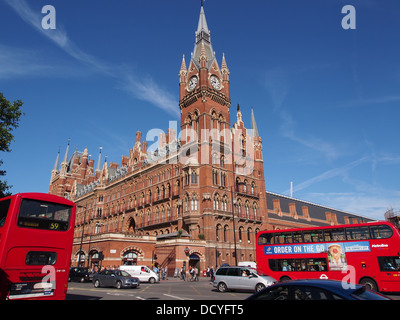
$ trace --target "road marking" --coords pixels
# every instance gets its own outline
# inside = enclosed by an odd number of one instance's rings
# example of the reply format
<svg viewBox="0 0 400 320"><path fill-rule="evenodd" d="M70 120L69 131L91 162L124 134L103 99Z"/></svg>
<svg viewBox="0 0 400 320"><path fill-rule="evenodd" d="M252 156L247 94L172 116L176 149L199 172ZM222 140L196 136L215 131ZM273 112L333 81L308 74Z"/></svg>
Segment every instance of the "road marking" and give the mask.
<svg viewBox="0 0 400 320"><path fill-rule="evenodd" d="M195 291L197 291L195 292L199 295L201 295L200 291L194 286L191 286L191 288Z"/></svg>
<svg viewBox="0 0 400 320"><path fill-rule="evenodd" d="M192 300L194 299L187 298L183 298L176 296L167 294L163 294L163 295L174 298L180 300Z"/></svg>

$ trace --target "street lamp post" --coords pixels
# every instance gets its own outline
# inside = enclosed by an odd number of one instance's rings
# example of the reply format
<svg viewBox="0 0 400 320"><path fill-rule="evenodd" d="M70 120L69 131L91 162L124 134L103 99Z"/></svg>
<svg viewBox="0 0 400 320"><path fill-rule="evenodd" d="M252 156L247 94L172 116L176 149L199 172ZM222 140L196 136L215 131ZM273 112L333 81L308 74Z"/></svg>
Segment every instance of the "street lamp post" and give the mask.
<svg viewBox="0 0 400 320"><path fill-rule="evenodd" d="M78 267L79 267L81 260L81 255L83 242L84 232L86 217L87 209L87 205L84 206L86 207L80 206L76 206L79 208L85 208L85 210L83 224L81 237L80 246L78 257Z"/></svg>

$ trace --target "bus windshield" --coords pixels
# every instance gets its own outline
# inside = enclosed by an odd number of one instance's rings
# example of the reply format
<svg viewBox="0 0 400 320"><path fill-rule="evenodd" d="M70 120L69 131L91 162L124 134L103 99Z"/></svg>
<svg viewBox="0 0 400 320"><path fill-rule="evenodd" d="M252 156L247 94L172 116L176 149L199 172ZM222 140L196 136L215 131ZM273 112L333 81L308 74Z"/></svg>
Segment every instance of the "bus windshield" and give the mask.
<svg viewBox="0 0 400 320"><path fill-rule="evenodd" d="M48 202L29 199L23 199L21 205L18 217L18 226L22 227L42 229L60 231L64 231L68 230L72 207L70 206Z"/></svg>

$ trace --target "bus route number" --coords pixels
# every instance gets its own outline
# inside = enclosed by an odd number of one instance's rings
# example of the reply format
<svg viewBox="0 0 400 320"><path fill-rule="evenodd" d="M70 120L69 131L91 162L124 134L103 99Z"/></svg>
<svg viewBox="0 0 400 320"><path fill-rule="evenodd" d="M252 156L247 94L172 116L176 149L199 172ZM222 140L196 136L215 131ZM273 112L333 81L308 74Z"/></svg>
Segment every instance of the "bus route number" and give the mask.
<svg viewBox="0 0 400 320"><path fill-rule="evenodd" d="M59 223L51 223L50 225L50 229L53 230L57 230L59 227Z"/></svg>

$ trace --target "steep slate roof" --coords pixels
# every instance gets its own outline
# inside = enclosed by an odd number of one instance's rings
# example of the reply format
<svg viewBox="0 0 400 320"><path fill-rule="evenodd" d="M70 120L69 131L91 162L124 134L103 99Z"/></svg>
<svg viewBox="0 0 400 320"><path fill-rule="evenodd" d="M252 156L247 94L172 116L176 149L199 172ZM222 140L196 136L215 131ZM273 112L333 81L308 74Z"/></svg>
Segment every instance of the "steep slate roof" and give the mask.
<svg viewBox="0 0 400 320"><path fill-rule="evenodd" d="M336 214L338 224L346 224L345 217L347 217L351 220L353 218L357 218L359 222L366 222L375 221L375 220L359 215L336 209L331 208L301 200L270 192L266 192L268 215L269 217L295 223L310 224L310 225L325 226L329 223L326 222L326 212ZM295 203L296 211L299 217L303 217L302 207L307 205L311 222L306 219L295 219L294 217L287 215L290 211L289 207L289 203ZM282 212L287 214L280 216L276 216L278 215L269 211L274 211L273 200L278 198L280 201L280 207ZM323 220L321 221L314 221L316 220Z"/></svg>

